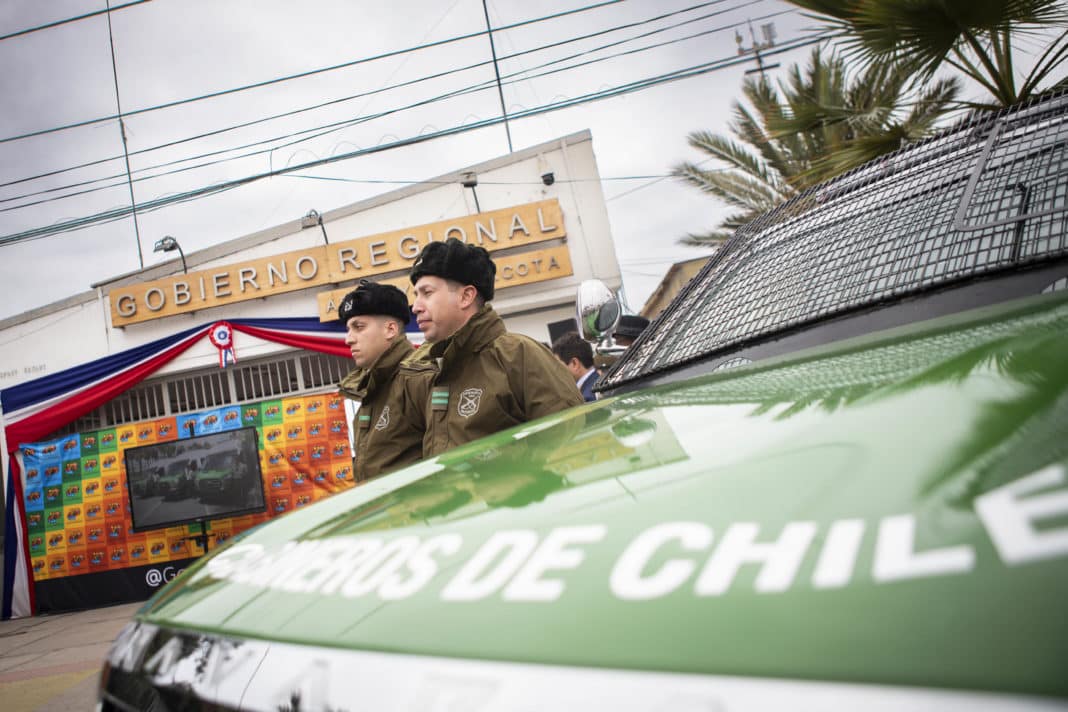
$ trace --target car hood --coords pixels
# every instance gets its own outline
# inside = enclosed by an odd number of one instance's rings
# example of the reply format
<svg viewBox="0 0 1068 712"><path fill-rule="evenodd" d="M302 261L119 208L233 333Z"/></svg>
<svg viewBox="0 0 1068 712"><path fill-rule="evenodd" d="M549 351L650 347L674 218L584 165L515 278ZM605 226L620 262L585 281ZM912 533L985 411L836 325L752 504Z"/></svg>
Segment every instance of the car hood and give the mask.
<svg viewBox="0 0 1068 712"><path fill-rule="evenodd" d="M493 436L343 493L250 532L202 560L153 598L137 616L144 623L234 637L364 651L610 668L963 688L1067 696L1068 572L1068 301L1052 296L884 333L784 359L593 403Z"/></svg>

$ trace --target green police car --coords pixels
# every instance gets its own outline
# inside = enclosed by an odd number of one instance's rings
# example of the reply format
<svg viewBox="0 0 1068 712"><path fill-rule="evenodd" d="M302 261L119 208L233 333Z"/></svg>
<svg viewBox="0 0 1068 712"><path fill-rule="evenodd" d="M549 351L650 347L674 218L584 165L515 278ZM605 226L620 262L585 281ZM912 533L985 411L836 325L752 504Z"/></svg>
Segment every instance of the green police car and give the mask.
<svg viewBox="0 0 1068 712"><path fill-rule="evenodd" d="M240 456L240 449L236 445L226 447L210 452L201 458L202 466L196 474L195 491L202 501L224 500L239 503L243 502L251 482L250 475L253 475Z"/></svg>
<svg viewBox="0 0 1068 712"><path fill-rule="evenodd" d="M146 484L149 493L161 495L166 499L180 499L192 496L195 488L195 464L191 458L179 457L172 460L158 470Z"/></svg>
<svg viewBox="0 0 1068 712"><path fill-rule="evenodd" d="M148 602L115 642L101 678L102 709L480 710L1048 710L1068 708L1068 155L1068 96L1060 95L972 121L816 188L742 229L600 379L602 399L483 439L320 502L240 537L190 568ZM610 333L612 305L592 304L583 323Z"/></svg>

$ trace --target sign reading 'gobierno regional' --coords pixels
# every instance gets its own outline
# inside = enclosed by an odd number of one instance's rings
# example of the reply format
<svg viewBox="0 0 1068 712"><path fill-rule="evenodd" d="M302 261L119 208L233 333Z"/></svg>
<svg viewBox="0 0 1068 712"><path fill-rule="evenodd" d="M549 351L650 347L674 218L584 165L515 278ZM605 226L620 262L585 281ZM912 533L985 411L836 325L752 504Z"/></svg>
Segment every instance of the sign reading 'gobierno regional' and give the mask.
<svg viewBox="0 0 1068 712"><path fill-rule="evenodd" d="M165 317L323 285L348 282L361 278L406 270L426 244L454 237L493 251L566 238L564 220L558 200L551 199L300 250L197 271L148 282L116 288L109 293L113 326L119 327ZM571 275L572 270L565 246L547 251L545 269L531 269L525 262L515 267L522 272L522 279L510 280L513 284L533 282Z"/></svg>

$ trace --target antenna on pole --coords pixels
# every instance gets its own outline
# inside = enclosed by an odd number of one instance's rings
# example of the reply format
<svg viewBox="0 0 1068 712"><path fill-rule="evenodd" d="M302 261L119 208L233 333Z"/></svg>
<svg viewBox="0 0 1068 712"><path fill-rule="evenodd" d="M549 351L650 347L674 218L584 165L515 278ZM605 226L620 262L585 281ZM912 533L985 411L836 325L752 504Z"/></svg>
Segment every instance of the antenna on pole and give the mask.
<svg viewBox="0 0 1068 712"><path fill-rule="evenodd" d="M747 20L752 45L748 49L743 46L744 39L736 28L735 39L738 46L738 54L742 56L752 53L755 57L757 68L746 70L746 74L760 73L763 80L768 80L764 72L781 66L777 63L766 66L760 52L769 48L775 46L776 31L773 23L767 23L761 26L761 30L763 38L762 42L757 40L751 21Z"/></svg>

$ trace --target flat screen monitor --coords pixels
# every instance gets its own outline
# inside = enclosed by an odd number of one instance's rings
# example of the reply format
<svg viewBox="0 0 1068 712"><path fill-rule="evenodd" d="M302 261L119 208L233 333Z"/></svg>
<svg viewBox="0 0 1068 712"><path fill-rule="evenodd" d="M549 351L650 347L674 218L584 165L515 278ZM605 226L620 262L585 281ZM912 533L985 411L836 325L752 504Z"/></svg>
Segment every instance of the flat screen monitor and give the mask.
<svg viewBox="0 0 1068 712"><path fill-rule="evenodd" d="M255 428L249 427L127 449L124 454L133 529L138 532L264 511L266 502L261 474L257 432Z"/></svg>

